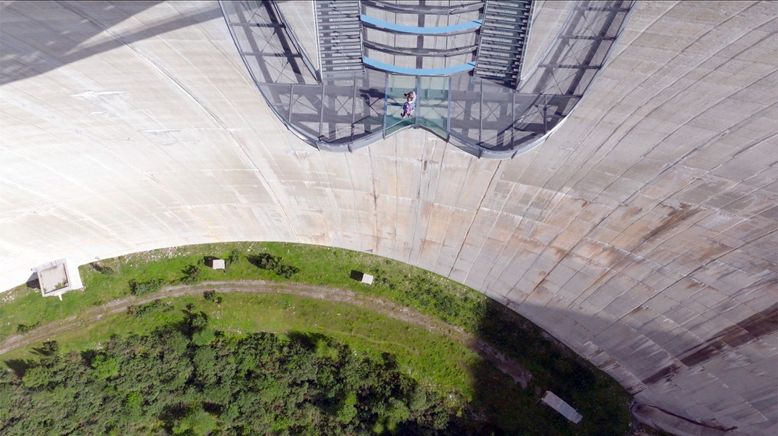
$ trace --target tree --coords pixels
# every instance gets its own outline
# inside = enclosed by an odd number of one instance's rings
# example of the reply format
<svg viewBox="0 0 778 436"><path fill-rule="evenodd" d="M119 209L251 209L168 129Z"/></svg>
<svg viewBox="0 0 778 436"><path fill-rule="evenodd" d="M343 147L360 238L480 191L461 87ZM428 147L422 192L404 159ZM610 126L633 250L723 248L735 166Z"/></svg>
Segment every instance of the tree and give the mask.
<svg viewBox="0 0 778 436"><path fill-rule="evenodd" d="M110 358L103 354L99 354L92 360L91 365L94 370L95 377L102 380L117 376L118 375L120 366L117 358L110 357Z"/></svg>
<svg viewBox="0 0 778 436"><path fill-rule="evenodd" d="M222 300L222 296L217 294L215 290L208 290L203 292L203 296L205 300L212 302L214 302L217 304L221 304Z"/></svg>
<svg viewBox="0 0 778 436"><path fill-rule="evenodd" d="M227 264L230 265L234 264L238 262L240 258L240 251L236 249L232 249L229 253L226 259Z"/></svg>
<svg viewBox="0 0 778 436"><path fill-rule="evenodd" d="M60 355L54 342L46 346L53 354L32 362L23 378L6 373L0 377L0 410L0 433L11 435L48 434L159 433L160 421L165 431L175 434L255 433L258 428L277 433L306 434L365 434L376 428L415 435L446 430L452 421L439 395L420 385L390 365L355 354L346 346L321 335L309 338L299 335L283 339L269 333L259 333L238 337L219 336L207 343L196 343L171 325L144 336L114 337L101 349L78 354ZM184 311L186 325L190 332L206 328L207 317L190 304Z"/></svg>
<svg viewBox="0 0 778 436"><path fill-rule="evenodd" d="M190 284L197 282L200 276L201 270L197 265L191 264L185 267L182 271L184 275L181 281L185 283Z"/></svg>
<svg viewBox="0 0 778 436"><path fill-rule="evenodd" d="M274 270L276 274L282 276L286 278L290 278L300 270L294 266L288 265L278 265Z"/></svg>
<svg viewBox="0 0 778 436"><path fill-rule="evenodd" d="M281 263L281 258L272 255L268 253L260 253L249 258L250 262L260 269L273 270L278 267Z"/></svg>
<svg viewBox="0 0 778 436"><path fill-rule="evenodd" d="M131 294L136 296L150 293L158 291L161 288L164 281L160 279L154 279L143 281L139 281L132 279L128 282Z"/></svg>

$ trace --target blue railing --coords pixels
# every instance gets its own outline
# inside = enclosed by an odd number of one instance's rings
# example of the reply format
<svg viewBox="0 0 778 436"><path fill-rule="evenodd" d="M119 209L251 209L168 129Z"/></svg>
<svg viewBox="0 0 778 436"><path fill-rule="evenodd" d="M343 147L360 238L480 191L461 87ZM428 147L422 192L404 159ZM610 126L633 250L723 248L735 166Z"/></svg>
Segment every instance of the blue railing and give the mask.
<svg viewBox="0 0 778 436"><path fill-rule="evenodd" d="M481 26L481 20L474 20L448 26L432 27L408 26L386 21L373 17L365 15L361 15L360 17L363 24L377 29L400 33L420 35L447 35L470 32L478 30Z"/></svg>
<svg viewBox="0 0 778 436"><path fill-rule="evenodd" d="M473 70L475 67L475 63L471 62L466 63L443 68L419 68L401 67L381 62L365 56L363 59L363 63L367 66L375 69L392 73L413 76L448 76Z"/></svg>

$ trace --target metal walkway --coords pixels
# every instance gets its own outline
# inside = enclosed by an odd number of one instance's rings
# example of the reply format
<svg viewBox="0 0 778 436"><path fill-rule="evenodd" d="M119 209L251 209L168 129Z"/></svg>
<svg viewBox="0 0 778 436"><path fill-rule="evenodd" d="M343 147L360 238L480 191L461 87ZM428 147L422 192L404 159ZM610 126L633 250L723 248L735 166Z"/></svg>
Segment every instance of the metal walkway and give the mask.
<svg viewBox="0 0 778 436"><path fill-rule="evenodd" d="M320 71L323 79L363 72L360 12L360 5L359 0L328 0L314 2L316 14L320 65Z"/></svg>
<svg viewBox="0 0 778 436"><path fill-rule="evenodd" d="M520 78L523 55L529 30L529 24L532 0L502 0L486 0L484 15L480 36L478 54L476 64L475 74L480 77L497 81L515 89Z"/></svg>
<svg viewBox="0 0 778 436"><path fill-rule="evenodd" d="M226 23L248 70L272 111L300 139L321 150L352 151L407 128L423 128L476 157L502 159L510 158L541 143L567 119L606 62L611 48L621 33L632 5L632 0L582 1L572 8L558 32L536 64L528 66L518 89L508 87L504 81L472 75L471 71L448 71L449 67L464 65L459 58L446 56L447 64L440 62L441 57L431 57L435 62L424 63L428 56L420 55L422 63L410 62L387 64L379 49L365 55L366 61L375 65L360 64L361 73L333 76L325 70L318 80L294 40L294 35L273 7L273 1L241 2L221 1ZM417 110L414 119L401 119L402 95L410 89L417 91ZM403 50L427 50L426 39L440 36L413 35L423 41ZM458 17L459 22L477 20L476 11ZM443 77L429 77L430 73L442 73ZM471 45L475 44L476 34L473 30ZM460 40L457 48L469 42Z"/></svg>

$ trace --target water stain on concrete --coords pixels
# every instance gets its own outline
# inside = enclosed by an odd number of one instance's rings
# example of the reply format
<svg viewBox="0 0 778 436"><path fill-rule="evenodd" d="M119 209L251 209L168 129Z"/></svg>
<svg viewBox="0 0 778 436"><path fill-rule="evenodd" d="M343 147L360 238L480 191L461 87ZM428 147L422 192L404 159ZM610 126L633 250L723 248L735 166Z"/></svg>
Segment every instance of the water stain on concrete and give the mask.
<svg viewBox="0 0 778 436"><path fill-rule="evenodd" d="M684 351L679 357L682 364L686 366L695 366L705 362L717 355L727 348L733 349L772 333L778 330L778 302L766 309L752 315L730 327L721 330L703 343ZM664 379L669 381L682 367L678 365L672 364L661 369L650 376L642 380L645 384L652 384Z"/></svg>
<svg viewBox="0 0 778 436"><path fill-rule="evenodd" d="M692 354L689 354L680 361L689 367L706 361L718 354L727 346L735 348L778 330L778 303L766 309L757 313L730 327L721 330L718 334L699 346L686 350Z"/></svg>
<svg viewBox="0 0 778 436"><path fill-rule="evenodd" d="M655 227L643 237L643 241L648 241L665 233L677 226L682 222L700 212L700 209L693 209L690 204L685 203L681 203L678 208L674 208L670 207L671 210L658 226Z"/></svg>
<svg viewBox="0 0 778 436"><path fill-rule="evenodd" d="M675 364L673 364L663 368L652 375L642 380L643 384L653 384L663 379L669 380L675 374L679 371L681 367Z"/></svg>

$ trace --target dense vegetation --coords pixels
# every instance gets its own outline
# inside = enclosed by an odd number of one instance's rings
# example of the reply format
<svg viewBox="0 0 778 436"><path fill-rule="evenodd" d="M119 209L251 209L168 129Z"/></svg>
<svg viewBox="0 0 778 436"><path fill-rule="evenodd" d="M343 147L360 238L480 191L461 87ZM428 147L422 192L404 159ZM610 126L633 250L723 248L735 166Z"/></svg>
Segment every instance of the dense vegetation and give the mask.
<svg viewBox="0 0 778 436"><path fill-rule="evenodd" d="M21 289L12 294L15 301L0 304L0 339L23 325L25 331L37 328L32 321L61 319L77 313L85 307L102 304L129 294L165 293L158 288L167 284L196 282L209 280L261 279L271 281L288 281L291 277L297 282L343 288L396 302L460 327L486 341L533 374L529 389L523 390L495 374L494 368L486 362L472 362L460 370L469 373L470 389L457 387L474 409L503 429L538 434L625 434L629 425L628 404L629 396L611 379L547 336L529 321L473 290L437 275L401 263L362 253L314 246L274 243L241 243L185 247L139 254L95 263L81 270L87 292L66 295L63 302L51 300L44 301L34 293ZM413 350L426 347L418 339L408 337L409 352L397 359L416 378L437 372L434 378L425 380L447 387L456 386L462 379L440 371L442 361L454 361L461 349L452 346L439 356L439 361L417 371L426 359ZM569 425L561 416L536 402L545 390L552 390L577 408L584 416L583 422L576 426ZM205 256L218 255L228 260L227 271L215 271L200 266ZM348 277L351 270L370 272L376 276L374 286L367 287ZM243 307L236 303L224 312L233 318L220 320L229 329L228 321L242 323ZM332 330L339 340L344 340L343 332L354 332L355 339L361 332L352 326ZM169 316L171 309L162 304L145 310L157 311L160 320ZM372 340L373 349L395 345ZM307 314L314 324L322 322L320 314ZM225 305L234 299L225 293ZM334 326L340 319L329 320ZM367 344L372 336L365 336Z"/></svg>
<svg viewBox="0 0 778 436"><path fill-rule="evenodd" d="M54 342L47 342L39 351L42 357L25 365L17 376L0 371L0 433L9 435L48 434L117 434L121 433L146 434L162 431L177 434L205 434L212 432L247 434L344 434L394 432L416 433L453 430L450 416L438 395L398 371L391 357L376 361L356 356L348 347L322 336L291 335L286 339L267 333L255 333L237 339L218 335L210 343L198 344L192 334L205 326L202 314L190 311L181 326L158 330L152 335L111 339L103 349L60 355Z"/></svg>

